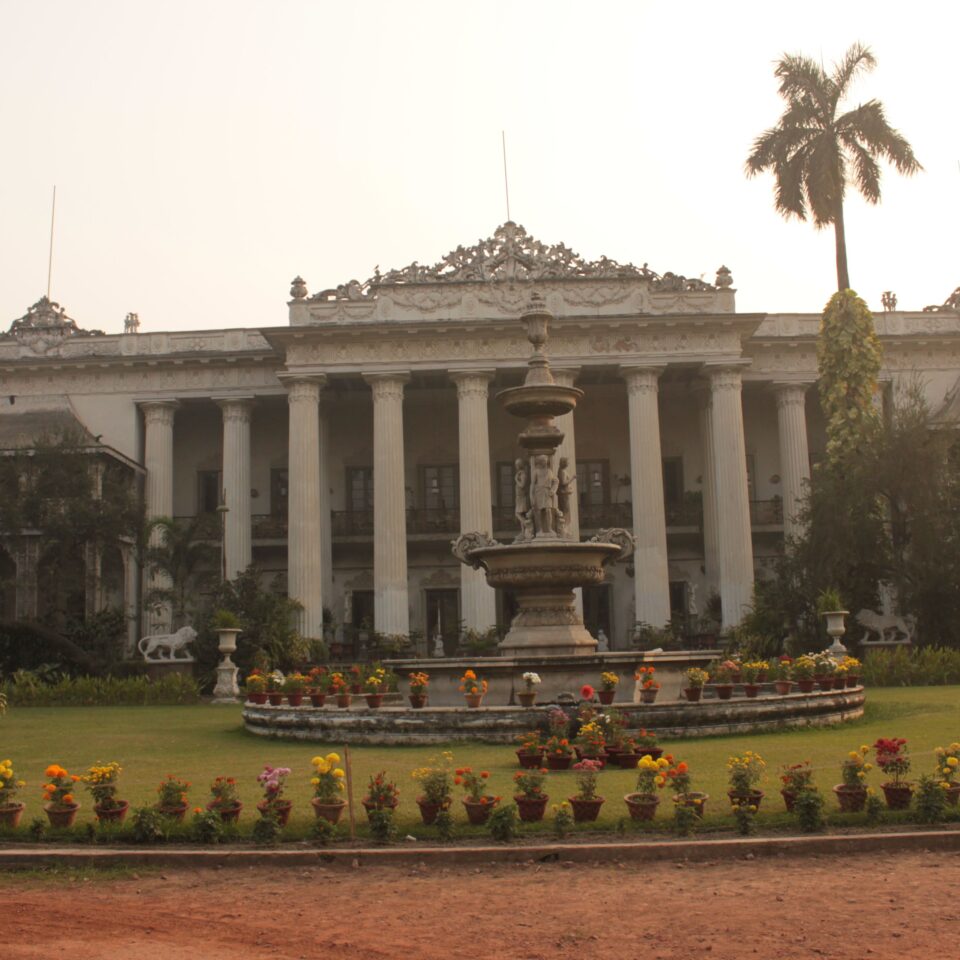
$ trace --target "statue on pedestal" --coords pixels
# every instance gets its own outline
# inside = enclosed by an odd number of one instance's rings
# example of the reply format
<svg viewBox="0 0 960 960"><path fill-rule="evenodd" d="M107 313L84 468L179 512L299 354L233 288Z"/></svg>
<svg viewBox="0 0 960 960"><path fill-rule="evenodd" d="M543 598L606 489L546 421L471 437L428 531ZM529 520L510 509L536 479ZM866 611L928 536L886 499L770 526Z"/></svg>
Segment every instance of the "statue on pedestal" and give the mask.
<svg viewBox="0 0 960 960"><path fill-rule="evenodd" d="M539 454L534 457L532 482L533 518L537 536L555 536L555 527L558 511L557 502L558 478L552 469L549 456L545 454Z"/></svg>
<svg viewBox="0 0 960 960"><path fill-rule="evenodd" d="M571 522L571 498L573 494L573 485L576 481L576 475L571 475L568 469L568 460L565 456L560 458L557 476L557 499L558 511L557 534L562 537L568 536Z"/></svg>

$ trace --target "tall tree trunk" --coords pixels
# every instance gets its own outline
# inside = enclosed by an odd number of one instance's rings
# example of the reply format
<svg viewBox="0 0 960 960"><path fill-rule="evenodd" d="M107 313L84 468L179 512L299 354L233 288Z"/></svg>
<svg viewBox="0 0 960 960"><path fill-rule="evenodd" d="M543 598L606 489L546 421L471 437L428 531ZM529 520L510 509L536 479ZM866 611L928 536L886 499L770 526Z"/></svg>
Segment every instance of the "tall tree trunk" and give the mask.
<svg viewBox="0 0 960 960"><path fill-rule="evenodd" d="M838 287L838 291L842 292L850 287L847 260L843 207L841 200L838 204L837 213L834 222L835 229L836 263Z"/></svg>

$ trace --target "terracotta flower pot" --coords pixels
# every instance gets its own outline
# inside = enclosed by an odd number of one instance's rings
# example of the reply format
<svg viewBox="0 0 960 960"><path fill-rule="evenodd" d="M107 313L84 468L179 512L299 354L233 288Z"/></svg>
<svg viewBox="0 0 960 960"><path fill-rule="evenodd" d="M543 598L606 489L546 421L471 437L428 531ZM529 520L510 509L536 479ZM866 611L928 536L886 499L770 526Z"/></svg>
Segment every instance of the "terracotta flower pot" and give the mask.
<svg viewBox="0 0 960 960"><path fill-rule="evenodd" d="M271 812L275 815L280 826L282 827L286 826L289 820L292 808L292 801L286 800L279 800L272 803L266 801L262 801L257 804L257 808L261 815L264 816Z"/></svg>
<svg viewBox="0 0 960 960"><path fill-rule="evenodd" d="M630 813L631 819L643 821L650 821L654 819L660 800L655 794L632 793L625 796L624 800Z"/></svg>
<svg viewBox="0 0 960 960"><path fill-rule="evenodd" d="M350 707L352 699L352 695L349 693L341 693L336 696L337 704L337 708L346 709Z"/></svg>
<svg viewBox="0 0 960 960"><path fill-rule="evenodd" d="M373 811L380 810L387 810L394 811L399 804L399 799L395 799L392 803L373 803L364 798L362 803L367 813L368 818Z"/></svg>
<svg viewBox="0 0 960 960"><path fill-rule="evenodd" d="M951 786L944 790L944 799L947 805L954 806L958 806L958 801L960 801L960 783Z"/></svg>
<svg viewBox="0 0 960 960"><path fill-rule="evenodd" d="M483 694L464 694L467 708L478 708L481 706L483 698Z"/></svg>
<svg viewBox="0 0 960 960"><path fill-rule="evenodd" d="M363 692L361 683L355 683L350 685L350 688L349 692L354 695L359 695Z"/></svg>
<svg viewBox="0 0 960 960"><path fill-rule="evenodd" d="M176 822L183 823L188 807L187 803L183 803L178 805L164 806L158 806L158 810L161 815L170 819Z"/></svg>
<svg viewBox="0 0 960 960"><path fill-rule="evenodd" d="M107 807L96 804L93 808L97 819L101 822L121 823L125 819L129 806L129 801L116 801L114 805Z"/></svg>
<svg viewBox="0 0 960 960"><path fill-rule="evenodd" d="M895 810L904 810L910 807L913 791L913 785L909 783L885 783L880 785L883 791L888 809Z"/></svg>
<svg viewBox="0 0 960 960"><path fill-rule="evenodd" d="M801 693L809 693L813 692L816 682L813 678L803 678L796 681L798 688Z"/></svg>
<svg viewBox="0 0 960 960"><path fill-rule="evenodd" d="M279 706L283 704L284 694L281 692L271 692L267 694L269 704L273 706Z"/></svg>
<svg viewBox="0 0 960 960"><path fill-rule="evenodd" d="M730 700L734 690L734 686L732 683L726 684L721 684L720 683L712 685L718 700Z"/></svg>
<svg viewBox="0 0 960 960"><path fill-rule="evenodd" d="M409 694L409 700L410 704L413 709L421 709L427 704L427 696L424 694Z"/></svg>
<svg viewBox="0 0 960 960"><path fill-rule="evenodd" d="M536 692L531 692L523 691L517 693L517 698L521 706L527 708L531 707L534 705L536 698Z"/></svg>
<svg viewBox="0 0 960 960"><path fill-rule="evenodd" d="M836 795L841 812L849 813L852 812L861 812L864 808L867 796L867 792L865 787L849 787L843 784L833 786L833 791Z"/></svg>
<svg viewBox="0 0 960 960"><path fill-rule="evenodd" d="M496 805L496 798L492 796L488 796L479 801L475 801L465 798L462 801L467 813L469 823L472 825L482 825L486 823Z"/></svg>
<svg viewBox="0 0 960 960"><path fill-rule="evenodd" d="M543 752L530 753L517 749L516 754L521 768L526 769L537 769L541 767L543 762Z"/></svg>
<svg viewBox="0 0 960 960"><path fill-rule="evenodd" d="M818 686L820 690L826 691L834 689L834 677L821 677L819 678L815 678Z"/></svg>
<svg viewBox="0 0 960 960"><path fill-rule="evenodd" d="M793 681L787 680L777 680L774 685L777 693L781 695L787 695L791 693L793 686Z"/></svg>
<svg viewBox="0 0 960 960"><path fill-rule="evenodd" d="M696 791L681 795L675 795L673 799L676 804L688 807L694 810L697 816L702 818L704 815L705 802L709 799L709 795Z"/></svg>
<svg viewBox="0 0 960 960"><path fill-rule="evenodd" d="M744 686L744 693L747 698L756 698L760 691L762 685L755 683L746 683Z"/></svg>
<svg viewBox="0 0 960 960"><path fill-rule="evenodd" d="M658 759L664 754L664 749L658 746L652 745L647 746L637 746L637 752L639 757L649 756L654 760Z"/></svg>
<svg viewBox="0 0 960 960"><path fill-rule="evenodd" d="M303 701L304 695L303 693L299 693L295 694L288 694L287 697L288 704L293 707L296 707L301 705Z"/></svg>
<svg viewBox="0 0 960 960"><path fill-rule="evenodd" d="M683 689L683 693L688 702L697 702L701 700L703 689L702 687L688 687Z"/></svg>
<svg viewBox="0 0 960 960"><path fill-rule="evenodd" d="M753 806L759 809L761 802L765 795L763 791L759 790L752 790L746 793L737 793L733 791L728 791L728 797L732 806Z"/></svg>
<svg viewBox="0 0 960 960"><path fill-rule="evenodd" d="M615 757L614 760L621 769L636 769L642 754L638 752L618 752Z"/></svg>
<svg viewBox="0 0 960 960"><path fill-rule="evenodd" d="M0 828L11 829L15 829L19 824L25 805L23 802L14 802L0 805Z"/></svg>
<svg viewBox="0 0 960 960"><path fill-rule="evenodd" d="M322 707L325 705L326 697L326 693L310 693L311 705L314 707Z"/></svg>
<svg viewBox="0 0 960 960"><path fill-rule="evenodd" d="M846 679L846 685L848 689L858 687L861 683L861 677L858 675L848 675Z"/></svg>
<svg viewBox="0 0 960 960"><path fill-rule="evenodd" d="M659 688L651 688L649 689L642 689L640 693L641 702L645 704L653 704L656 700L659 692Z"/></svg>
<svg viewBox="0 0 960 960"><path fill-rule="evenodd" d="M546 794L538 796L523 796L517 795L513 797L517 807L519 819L524 822L538 822L543 819L547 803L549 798Z"/></svg>
<svg viewBox="0 0 960 960"><path fill-rule="evenodd" d="M416 799L420 811L422 821L424 825L433 825L435 822L440 811L449 807L451 802L449 798L445 801L441 803L428 801L422 796Z"/></svg>
<svg viewBox="0 0 960 960"><path fill-rule="evenodd" d="M315 797L311 799L311 804L317 819L324 819L334 825L338 823L346 806L345 801L325 802Z"/></svg>
<svg viewBox="0 0 960 960"><path fill-rule="evenodd" d="M572 808L573 818L575 822L593 822L597 820L601 808L605 801L604 797L597 797L590 799L583 799L572 797L567 799Z"/></svg>
<svg viewBox="0 0 960 960"><path fill-rule="evenodd" d="M259 705L265 704L267 701L267 694L264 692L247 692L247 698L248 702Z"/></svg>
<svg viewBox="0 0 960 960"><path fill-rule="evenodd" d="M63 829L72 827L74 825L80 805L79 803L74 803L69 805L63 804L56 806L52 804L45 804L44 809L52 827Z"/></svg>
<svg viewBox="0 0 960 960"><path fill-rule="evenodd" d="M574 758L571 754L556 754L546 753L546 759L548 770L559 771L569 769L573 762Z"/></svg>
<svg viewBox="0 0 960 960"><path fill-rule="evenodd" d="M792 813L794 809L797 793L794 791L785 788L780 791L785 807L787 813Z"/></svg>
<svg viewBox="0 0 960 960"><path fill-rule="evenodd" d="M609 705L613 703L616 695L616 688L608 690L601 690L597 691L597 695L599 702L603 705Z"/></svg>
<svg viewBox="0 0 960 960"><path fill-rule="evenodd" d="M243 807L242 803L238 802L231 806L221 806L211 802L207 804L206 810L219 814L223 823L233 823L237 822Z"/></svg>
<svg viewBox="0 0 960 960"><path fill-rule="evenodd" d="M371 709L375 709L381 707L384 695L381 693L367 693L365 696L367 707Z"/></svg>
<svg viewBox="0 0 960 960"><path fill-rule="evenodd" d="M843 676L838 676L834 678L834 690L842 690L846 689L847 685L847 679L845 675Z"/></svg>

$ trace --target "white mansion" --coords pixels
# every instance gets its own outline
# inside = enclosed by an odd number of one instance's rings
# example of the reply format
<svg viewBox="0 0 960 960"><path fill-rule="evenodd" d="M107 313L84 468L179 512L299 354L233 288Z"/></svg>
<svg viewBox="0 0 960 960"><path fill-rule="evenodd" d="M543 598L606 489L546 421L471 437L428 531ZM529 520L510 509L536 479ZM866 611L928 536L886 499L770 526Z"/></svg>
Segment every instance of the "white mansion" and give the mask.
<svg viewBox="0 0 960 960"><path fill-rule="evenodd" d="M553 314L548 350L555 377L586 391L575 413L557 422L566 435L560 451L577 468L573 521L583 538L611 525L633 529L638 545L633 559L609 568L607 582L583 591L584 620L595 635L602 628L614 649L628 647L636 622L654 625L703 612L711 594L720 595L725 624L738 622L755 578L778 552L792 527L795 503L825 440L815 388L818 315L736 313L731 273L721 266L712 284L605 259L587 263L563 244L545 245L509 221L474 247L459 247L431 268L415 264L311 295L303 279L293 281L287 326L183 332L141 331L133 314L120 336L85 332L45 297L0 337L0 448L28 447L43 429L76 422L106 455L143 476L147 515L181 517L221 511L224 567L229 578L251 565L302 603L302 633L319 637L326 607L337 624L371 623L381 633L456 636L458 623L481 630L510 616L512 597L496 595L480 574L457 563L449 544L461 531L482 530L502 540L515 536L513 465L517 424L496 402L497 391L520 382L530 348L516 319L534 292ZM919 374L936 415L955 420L960 412L960 305L955 294L944 306L915 312L888 309L874 317L884 351L883 379L887 395L900 378ZM45 602L36 584L42 559L29 531L4 531L0 549L4 615L33 618ZM133 549L122 544L102 561L102 585L87 603L124 605L131 618L131 637L165 626L140 614L141 575Z"/></svg>

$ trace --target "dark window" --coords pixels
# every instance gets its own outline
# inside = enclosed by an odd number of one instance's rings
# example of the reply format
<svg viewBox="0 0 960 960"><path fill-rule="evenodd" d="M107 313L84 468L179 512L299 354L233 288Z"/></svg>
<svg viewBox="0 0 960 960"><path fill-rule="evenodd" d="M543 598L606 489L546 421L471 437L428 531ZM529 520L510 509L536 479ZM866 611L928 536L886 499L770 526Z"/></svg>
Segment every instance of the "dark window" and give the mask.
<svg viewBox="0 0 960 960"><path fill-rule="evenodd" d="M456 509L459 505L459 484L458 467L454 465L427 465L421 467L421 476L423 496L422 501L424 508L428 510L435 510Z"/></svg>
<svg viewBox="0 0 960 960"><path fill-rule="evenodd" d="M746 454L746 461L747 482L748 490L748 498L751 502L756 500L755 477L755 458L753 454Z"/></svg>
<svg viewBox="0 0 960 960"><path fill-rule="evenodd" d="M271 515L276 518L286 518L288 513L289 492L287 468L272 468L270 474L270 501Z"/></svg>
<svg viewBox="0 0 960 960"><path fill-rule="evenodd" d="M374 628L374 590L354 590L351 596L351 606L352 624L355 629L368 631Z"/></svg>
<svg viewBox="0 0 960 960"><path fill-rule="evenodd" d="M664 502L667 507L682 505L684 497L683 461L681 457L663 458L662 462L664 497Z"/></svg>
<svg viewBox="0 0 960 960"><path fill-rule="evenodd" d="M687 585L686 581L671 581L669 584L669 595L671 615L671 620L683 620L687 615Z"/></svg>
<svg viewBox="0 0 960 960"><path fill-rule="evenodd" d="M516 468L513 462L498 462L496 467L497 485L497 503L500 507L512 509L515 505L515 478Z"/></svg>
<svg viewBox="0 0 960 960"><path fill-rule="evenodd" d="M373 467L348 467L347 472L347 509L351 512L362 512L373 511Z"/></svg>
<svg viewBox="0 0 960 960"><path fill-rule="evenodd" d="M449 655L453 653L459 637L460 614L459 603L459 591L455 588L425 590L427 635L429 639L428 650L433 651L433 641L439 631L444 642L445 652Z"/></svg>
<svg viewBox="0 0 960 960"><path fill-rule="evenodd" d="M609 584L597 585L583 587L583 613L584 625L594 638L598 638L599 630L604 632L612 649L611 611L610 606L611 589Z"/></svg>
<svg viewBox="0 0 960 960"><path fill-rule="evenodd" d="M579 505L582 507L603 505L609 503L609 466L608 461L577 461L577 480L576 485Z"/></svg>
<svg viewBox="0 0 960 960"><path fill-rule="evenodd" d="M221 502L222 492L222 483L220 471L208 471L198 471L198 490L197 513L202 514L214 513Z"/></svg>

